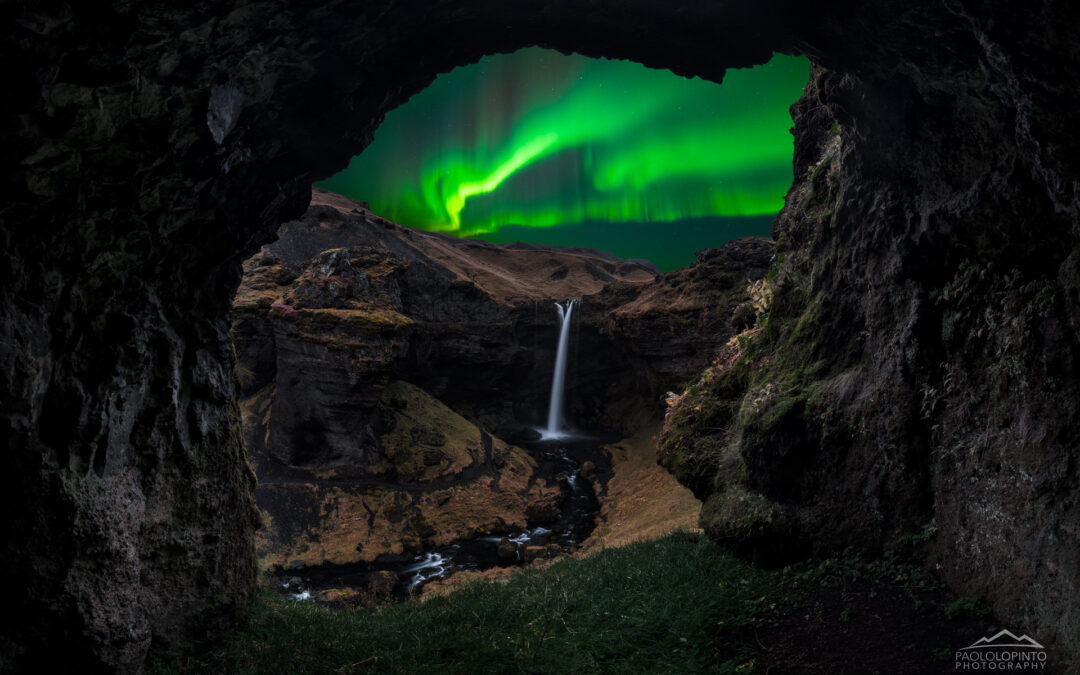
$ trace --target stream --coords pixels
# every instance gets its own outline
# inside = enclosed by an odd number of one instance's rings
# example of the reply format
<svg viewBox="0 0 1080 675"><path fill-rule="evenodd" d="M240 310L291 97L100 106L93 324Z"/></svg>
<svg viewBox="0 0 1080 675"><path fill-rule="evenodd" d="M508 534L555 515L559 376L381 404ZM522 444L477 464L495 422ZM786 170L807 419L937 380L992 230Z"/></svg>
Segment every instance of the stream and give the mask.
<svg viewBox="0 0 1080 675"><path fill-rule="evenodd" d="M567 436L555 439L515 442L530 453L539 464L538 475L561 484L564 496L559 515L554 522L532 523L526 528L461 541L427 550L418 555L383 555L370 562L338 565L328 564L278 572L277 581L281 593L297 600L315 600L323 590L334 588L368 589L379 576L395 598L404 599L414 595L431 581L448 577L460 570L478 571L499 567L524 566L527 562L524 553L527 546L557 547L560 553L571 552L592 533L599 507L593 484L594 479L604 486L610 474L610 460L600 447L615 440L617 436ZM587 461L594 463L595 474L591 480L580 475L582 465ZM500 542L506 538L515 545L516 551L511 557L507 545L503 543L504 555L499 555Z"/></svg>

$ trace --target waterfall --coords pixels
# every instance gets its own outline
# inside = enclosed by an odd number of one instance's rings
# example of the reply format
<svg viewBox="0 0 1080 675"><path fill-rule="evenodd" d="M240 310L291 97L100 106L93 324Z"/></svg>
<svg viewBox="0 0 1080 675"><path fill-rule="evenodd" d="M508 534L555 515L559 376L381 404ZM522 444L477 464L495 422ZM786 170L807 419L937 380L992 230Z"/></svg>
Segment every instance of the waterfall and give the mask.
<svg viewBox="0 0 1080 675"><path fill-rule="evenodd" d="M563 413L563 404L568 356L570 327L573 311L579 300L568 300L564 305L556 304L560 319L560 330L549 403L547 427L541 430L543 438L558 438L566 435Z"/></svg>

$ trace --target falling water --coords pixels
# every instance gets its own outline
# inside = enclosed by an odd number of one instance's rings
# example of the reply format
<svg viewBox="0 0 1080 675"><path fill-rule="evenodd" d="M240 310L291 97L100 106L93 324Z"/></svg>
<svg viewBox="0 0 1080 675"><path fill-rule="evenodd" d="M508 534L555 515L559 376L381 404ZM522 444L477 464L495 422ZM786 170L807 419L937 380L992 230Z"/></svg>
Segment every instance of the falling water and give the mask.
<svg viewBox="0 0 1080 675"><path fill-rule="evenodd" d="M563 415L563 403L568 355L569 331L573 311L579 300L568 300L564 305L556 304L561 324L548 411L547 428L541 430L543 438L558 438L567 436Z"/></svg>

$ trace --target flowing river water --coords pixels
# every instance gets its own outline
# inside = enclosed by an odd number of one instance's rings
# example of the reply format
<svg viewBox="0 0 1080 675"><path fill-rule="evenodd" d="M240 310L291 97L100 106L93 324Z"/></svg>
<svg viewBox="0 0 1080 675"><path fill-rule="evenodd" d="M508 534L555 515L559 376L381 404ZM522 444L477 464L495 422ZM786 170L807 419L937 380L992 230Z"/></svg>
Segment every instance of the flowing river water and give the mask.
<svg viewBox="0 0 1080 675"><path fill-rule="evenodd" d="M527 528L482 536L427 550L418 555L381 555L374 562L337 565L327 564L279 572L278 581L281 592L297 600L317 599L322 590L348 588L362 589L371 587L381 572L383 580L393 580L392 596L402 599L415 595L425 584L463 570L480 571L497 567L523 566L526 562L526 547L547 547L546 553L571 552L592 533L600 507L594 484L602 490L610 473L610 460L600 447L618 438L613 436L567 436L556 439L519 442L539 463L539 476L561 484L564 496L558 517L552 522L529 523ZM507 544L503 543L504 555L499 555L500 543L505 539L513 543L516 550L512 556L506 556ZM582 466L591 461L594 468L590 479L581 475Z"/></svg>

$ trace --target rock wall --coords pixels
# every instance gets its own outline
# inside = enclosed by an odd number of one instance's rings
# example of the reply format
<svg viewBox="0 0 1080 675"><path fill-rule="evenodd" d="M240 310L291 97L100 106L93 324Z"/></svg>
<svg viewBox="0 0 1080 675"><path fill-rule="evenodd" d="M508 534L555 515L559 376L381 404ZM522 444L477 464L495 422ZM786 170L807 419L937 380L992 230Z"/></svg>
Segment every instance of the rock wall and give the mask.
<svg viewBox="0 0 1080 675"><path fill-rule="evenodd" d="M638 58L687 70L684 60L709 53L710 71L767 60L769 40L748 40L746 27L762 15L719 10L711 21L728 20L733 41L685 40L683 28L700 25L701 15L675 17L670 27L621 20L627 10L646 19L656 12L645 2L584 10L572 3L354 6L268 1L240 1L221 9L180 3L114 3L93 8L63 3L6 4L0 50L10 71L0 111L6 129L0 163L5 200L0 231L6 254L0 264L0 432L10 460L0 488L6 506L0 573L19 582L0 647L5 668L65 660L123 671L138 670L151 644L186 643L241 606L253 582L251 479L243 458L232 398L232 358L225 319L240 276L240 263L309 203L311 182L334 173L367 144L383 114L444 71L487 54L537 43Z"/></svg>
<svg viewBox="0 0 1080 675"><path fill-rule="evenodd" d="M928 551L963 592L988 594L1000 615L1076 652L1076 461L1077 182L1077 9L1068 2L764 2L760 3L502 2L351 4L242 0L220 9L166 1L92 6L46 3L5 5L0 53L10 72L0 110L3 125L0 287L0 434L9 459L0 486L5 513L0 574L17 582L2 633L5 669L61 660L136 671L152 642L185 641L240 606L252 580L250 481L237 437L226 317L244 259L307 206L312 181L337 171L368 142L383 114L443 71L490 53L536 44L640 62L718 80L726 68L765 62L773 50L807 53L820 68L797 118L797 182L777 232L785 255L760 341L765 352L791 358L783 370L799 389L769 390L771 375L736 377L726 392L741 402L749 382L774 415L759 421L757 437L779 451L744 452L750 489L778 504L806 537L886 545L912 526L932 535ZM814 388L833 404L814 408Z"/></svg>
<svg viewBox="0 0 1080 675"><path fill-rule="evenodd" d="M855 546L913 552L926 558L962 594L987 598L1004 621L1050 644L1059 665L1080 653L1080 617L1075 600L1080 589L1080 478L1076 463L1076 440L1080 435L1077 325L1080 191L1077 180L1076 86L1061 87L1064 73L1076 74L1077 46L1064 35L1077 26L1077 13L1045 2L1032 10L997 7L992 15L969 12L961 3L947 2L933 11L899 11L871 45L848 45L859 59L837 55L816 68L805 97L794 106L796 179L774 228L778 262L757 294L759 317L672 406L662 441L660 459L706 500L701 521L709 533L770 561Z"/></svg>

